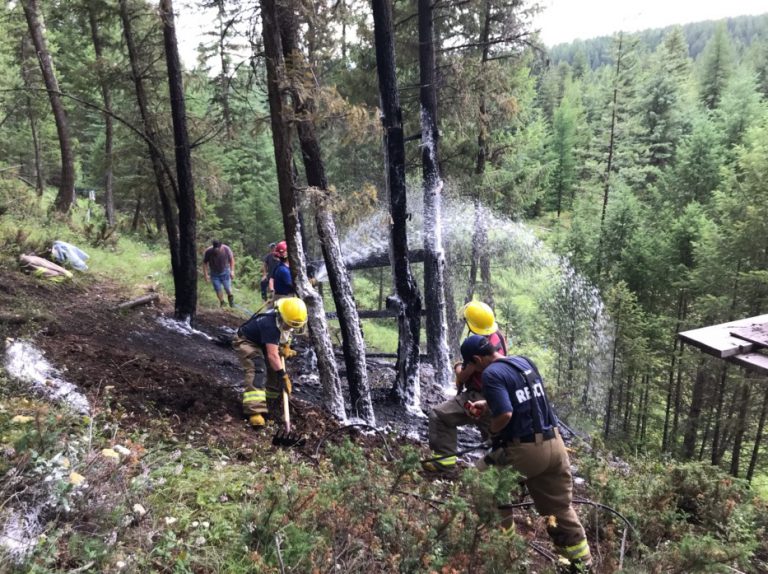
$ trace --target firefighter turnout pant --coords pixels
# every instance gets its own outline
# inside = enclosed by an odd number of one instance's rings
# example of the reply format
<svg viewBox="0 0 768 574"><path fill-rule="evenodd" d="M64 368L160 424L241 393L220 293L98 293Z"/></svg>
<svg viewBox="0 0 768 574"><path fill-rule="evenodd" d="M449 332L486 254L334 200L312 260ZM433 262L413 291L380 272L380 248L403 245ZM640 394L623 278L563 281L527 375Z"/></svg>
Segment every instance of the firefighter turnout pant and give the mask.
<svg viewBox="0 0 768 574"><path fill-rule="evenodd" d="M484 439L489 435L490 417L488 412L479 418L471 417L464 407L465 403L469 401L473 402L483 400L482 394L473 390L465 390L454 397L436 406L429 414L429 446L437 456L451 455L434 462L447 469L456 465L457 440L458 426L473 425L479 428Z"/></svg>
<svg viewBox="0 0 768 574"><path fill-rule="evenodd" d="M244 378L243 409L245 415L264 414L270 412L278 419L281 415L280 403L282 387L282 382L277 374L269 365L264 347L238 335L233 340L232 345L240 360L244 371Z"/></svg>
<svg viewBox="0 0 768 574"><path fill-rule="evenodd" d="M581 563L589 563L591 558L589 546L581 523L572 505L572 492L573 484L568 453L558 431L553 439L542 441L539 436L535 442L509 444L505 447L492 452L489 456L494 464L509 465L526 478L526 484L538 513L547 519L547 530L559 554L572 562Z"/></svg>

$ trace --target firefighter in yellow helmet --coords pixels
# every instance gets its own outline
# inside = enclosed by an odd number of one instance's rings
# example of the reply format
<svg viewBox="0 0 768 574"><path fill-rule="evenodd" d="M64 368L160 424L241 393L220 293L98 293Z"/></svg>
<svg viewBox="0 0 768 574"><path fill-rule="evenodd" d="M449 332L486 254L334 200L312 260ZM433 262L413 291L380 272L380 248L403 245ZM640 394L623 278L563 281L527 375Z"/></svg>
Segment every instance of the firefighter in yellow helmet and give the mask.
<svg viewBox="0 0 768 574"><path fill-rule="evenodd" d="M454 365L457 389L456 396L436 406L429 414L429 444L438 459L424 463L424 469L430 472L439 472L451 470L456 464L457 441L458 427L468 425L476 426L484 438L489 434L490 416L486 415L477 417L467 408L467 404L483 400L481 375L474 365L460 362ZM498 329L493 311L487 304L479 301L472 301L463 307L463 316L470 334L485 335L503 356L507 353L506 339Z"/></svg>
<svg viewBox="0 0 768 574"><path fill-rule="evenodd" d="M264 415L271 411L274 416L279 416L281 392L284 388L289 395L293 391L290 379L284 368L283 356L294 330L302 329L307 322L307 309L305 304L299 297L289 297L276 301L275 308L254 315L239 328L232 344L239 357L244 370L245 389L243 395L243 409L253 427L261 427L265 425Z"/></svg>

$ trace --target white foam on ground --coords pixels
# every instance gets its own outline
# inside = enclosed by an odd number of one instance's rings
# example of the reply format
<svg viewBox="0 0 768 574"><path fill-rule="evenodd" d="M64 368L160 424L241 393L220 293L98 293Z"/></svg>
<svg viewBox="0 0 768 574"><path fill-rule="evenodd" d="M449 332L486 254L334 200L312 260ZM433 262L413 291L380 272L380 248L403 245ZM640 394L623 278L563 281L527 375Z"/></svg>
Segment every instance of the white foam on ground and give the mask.
<svg viewBox="0 0 768 574"><path fill-rule="evenodd" d="M36 545L39 537L44 530L39 517L45 503L32 507L23 507L23 510L8 510L0 537L0 544L5 550L12 561L20 563Z"/></svg>
<svg viewBox="0 0 768 574"><path fill-rule="evenodd" d="M163 316L157 318L158 323L170 330L181 334L185 336L194 336L196 335L204 338L210 341L214 339L209 335L192 327L189 320L183 321Z"/></svg>
<svg viewBox="0 0 768 574"><path fill-rule="evenodd" d="M9 375L18 380L27 384L34 390L54 402L64 404L68 406L77 412L85 414L90 412L90 406L86 397L79 391L77 386L64 380L59 373L44 357L42 353L30 343L25 341L16 340L6 342L5 367Z"/></svg>

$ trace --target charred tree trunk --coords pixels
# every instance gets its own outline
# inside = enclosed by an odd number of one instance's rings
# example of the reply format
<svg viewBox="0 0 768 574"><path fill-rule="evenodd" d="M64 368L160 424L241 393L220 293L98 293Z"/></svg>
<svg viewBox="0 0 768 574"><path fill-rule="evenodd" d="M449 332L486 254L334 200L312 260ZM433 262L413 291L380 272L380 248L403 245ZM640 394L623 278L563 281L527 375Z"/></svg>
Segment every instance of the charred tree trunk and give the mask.
<svg viewBox="0 0 768 574"><path fill-rule="evenodd" d="M33 45L36 51L41 71L48 95L56 126L60 149L61 165L61 182L54 206L57 211L67 213L75 201L75 179L74 156L69 130L67 116L60 96L60 92L51 56L48 50L37 0L22 0L21 4L25 15Z"/></svg>
<svg viewBox="0 0 768 574"><path fill-rule="evenodd" d="M289 84L286 75L277 9L274 0L261 0L264 52L266 60L268 96L280 200L291 269L298 294L307 303L309 329L318 362L318 368L323 387L323 400L325 408L334 416L341 420L346 419L340 381L321 298L311 285L306 274L292 167L291 127L287 120L291 115L291 111L284 101L283 88Z"/></svg>
<svg viewBox="0 0 768 574"><path fill-rule="evenodd" d="M395 397L411 409L420 409L419 351L421 298L409 264L406 224L407 219L404 139L399 95L397 89L391 0L372 0L377 70L379 84L386 164L386 180L389 193L391 222L390 252L396 296L388 298L388 305L398 311L399 336L398 351L398 372L393 391Z"/></svg>
<svg viewBox="0 0 768 574"><path fill-rule="evenodd" d="M340 325L344 358L350 391L351 412L371 424L376 424L370 392L362 327L359 319L349 276L343 257L330 205L331 198L324 164L312 119L315 106L310 91L300 84L295 84L306 78L309 71L304 57L299 48L298 35L298 24L295 19L295 12L292 5L278 5L278 11L283 53L285 59L287 76L293 84L291 91L296 122L308 186L312 188L311 195L317 230Z"/></svg>
<svg viewBox="0 0 768 574"><path fill-rule="evenodd" d="M174 273L175 301L175 314L178 319L193 320L196 314L197 296L196 214L194 185L191 163L191 150L188 136L181 64L179 56L176 35L172 0L160 0L160 11L163 24L164 47L168 72L168 80L175 150L177 181L177 197L179 232L179 267L178 274Z"/></svg>
<svg viewBox="0 0 768 574"><path fill-rule="evenodd" d="M608 438L611 431L614 386L616 378L618 351L618 343L621 320L620 310L616 316L614 323L614 336L610 377L609 384L609 390L607 400L606 413L604 421L604 437Z"/></svg>
<svg viewBox="0 0 768 574"><path fill-rule="evenodd" d="M229 97L230 83L230 78L229 59L226 52L227 49L226 44L227 33L233 22L227 21L227 17L224 0L217 0L216 4L218 9L219 31L218 46L221 70L220 75L220 97L222 109L222 113L226 131L226 136L228 140L232 140L232 117Z"/></svg>
<svg viewBox="0 0 768 574"><path fill-rule="evenodd" d="M443 184L440 173L438 159L439 131L437 121L437 97L432 11L432 0L418 0L419 53L422 150L422 167L424 210L424 297L429 303L426 309L427 356L435 369L437 381L443 386L449 386L452 375L447 337L446 301L445 292L445 260L442 241L441 202Z"/></svg>
<svg viewBox="0 0 768 574"><path fill-rule="evenodd" d="M169 172L161 151L157 129L150 112L148 96L145 89L138 51L135 44L132 28L131 15L128 10L127 0L119 0L119 9L131 70L136 96L145 136L148 141L148 153L154 174L163 216L169 247L172 272L174 277L180 276L180 249L178 229L175 212L171 202L171 197L176 198L175 180ZM137 218L140 211L141 199L137 199Z"/></svg>
<svg viewBox="0 0 768 574"><path fill-rule="evenodd" d="M97 8L96 3L92 0L87 6L90 31L96 57L97 73L104 107L105 137L105 151L104 181L105 191L105 215L109 226L115 226L115 212L113 192L113 126L111 93L104 72L103 41L99 32L96 12Z"/></svg>
<svg viewBox="0 0 768 574"><path fill-rule="evenodd" d="M756 432L754 445L746 477L747 480L751 482L753 478L757 463L765 426L766 418L768 414L768 392L764 392L764 396L757 430Z"/></svg>

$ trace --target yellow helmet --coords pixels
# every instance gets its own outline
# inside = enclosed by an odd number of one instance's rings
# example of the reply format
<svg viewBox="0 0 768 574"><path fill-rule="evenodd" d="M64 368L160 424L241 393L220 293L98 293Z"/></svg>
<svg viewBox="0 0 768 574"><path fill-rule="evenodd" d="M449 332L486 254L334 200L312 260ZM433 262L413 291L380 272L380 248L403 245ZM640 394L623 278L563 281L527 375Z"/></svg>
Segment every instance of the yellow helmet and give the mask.
<svg viewBox="0 0 768 574"><path fill-rule="evenodd" d="M475 334L486 336L498 331L498 326L495 321L494 313L488 305L479 301L473 301L466 304L463 309L463 316L470 331Z"/></svg>
<svg viewBox="0 0 768 574"><path fill-rule="evenodd" d="M291 297L278 300L275 305L284 324L293 329L299 329L303 327L307 320L307 308L303 300L297 297Z"/></svg>

